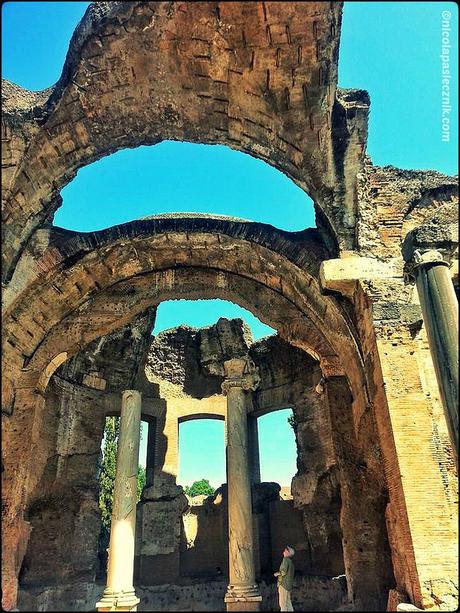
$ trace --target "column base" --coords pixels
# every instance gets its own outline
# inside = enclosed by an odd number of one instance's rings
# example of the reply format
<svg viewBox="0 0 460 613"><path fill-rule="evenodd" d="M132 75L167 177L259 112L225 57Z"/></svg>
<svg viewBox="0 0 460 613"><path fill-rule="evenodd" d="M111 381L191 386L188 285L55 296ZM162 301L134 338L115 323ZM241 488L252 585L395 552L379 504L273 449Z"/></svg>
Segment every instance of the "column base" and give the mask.
<svg viewBox="0 0 460 613"><path fill-rule="evenodd" d="M262 598L257 585L237 586L229 585L224 599L227 611L260 611L260 609Z"/></svg>
<svg viewBox="0 0 460 613"><path fill-rule="evenodd" d="M122 591L115 592L109 588L105 588L102 598L96 605L96 611L137 611L137 606L140 602L140 599L136 597L134 589L126 592Z"/></svg>
<svg viewBox="0 0 460 613"><path fill-rule="evenodd" d="M261 600L262 600L261 596L259 601L238 601L232 602L226 601L226 611L249 612L249 611L254 612L260 612Z"/></svg>

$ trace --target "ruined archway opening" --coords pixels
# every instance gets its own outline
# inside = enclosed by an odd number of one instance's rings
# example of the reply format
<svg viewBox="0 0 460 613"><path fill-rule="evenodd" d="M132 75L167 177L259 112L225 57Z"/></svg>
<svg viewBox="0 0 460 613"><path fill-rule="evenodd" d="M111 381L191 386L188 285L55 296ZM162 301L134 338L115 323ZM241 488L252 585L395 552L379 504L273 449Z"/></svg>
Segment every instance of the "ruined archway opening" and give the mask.
<svg viewBox="0 0 460 613"><path fill-rule="evenodd" d="M336 90L341 3L285 3L214 3L94 3L75 35L59 84L38 96L6 83L5 237L3 258L8 297L25 305L24 310L13 308L8 322L6 415L8 444L4 456L7 491L3 512L7 519L5 599L9 609L15 606L16 573L32 526L31 547L37 544L37 522L46 525L53 568L42 564L40 580L84 581L89 560L81 546L95 506L87 479L98 448L79 444L94 441L94 425L104 412L97 406L97 393L105 399L99 370L89 373L76 396L74 381L48 381L57 366L92 340L110 332L165 296L184 295L176 276L184 265L197 270L225 262L213 279L217 287L238 296L238 288L226 286L226 273L253 275L252 280L291 300L302 314L276 326L282 336L300 347L318 347L304 322L313 309L312 321L334 349L315 352L328 375L321 385L302 387L309 392L296 404L299 465L294 498L302 510L311 563L316 573L334 558L346 571L350 599L357 610L393 608L399 598L424 608L453 600L442 587L455 576L455 554L451 548L454 491L450 487L450 446L438 414L437 391L423 327L413 336L421 318L399 267L401 241L407 227L418 224L427 211L450 197L451 178L375 167L366 159L368 96L364 91ZM225 144L275 163L316 198L319 230L296 237L271 233L267 255L253 243L244 249L233 234L210 236L218 224L205 226L201 260L182 246L200 243L189 236L189 230L204 231L195 217L189 225L140 222L112 229L128 259L112 257L110 230L102 250L97 237L48 227L62 187L84 166L118 149L158 143L166 138ZM324 300L315 293L319 264L339 253L330 246L335 235L344 257L354 251L376 257L383 274L353 286L343 276L334 288L350 298ZM309 250L302 240L319 234L328 249L309 266ZM139 277L160 270L167 274L151 275L159 292L143 293ZM139 241L136 229L147 234L154 226L166 231L157 242ZM420 507L432 520L428 527L434 536L428 544L420 527ZM268 230L260 224L238 224L237 237ZM425 488L416 487L405 477L423 466ZM175 474L171 462L162 502L169 503ZM434 430L436 440L411 450L404 438L421 441ZM172 226L179 250L160 243ZM214 241L223 239L231 258L217 249L206 259ZM55 531L62 507L70 517L61 533ZM443 552L443 581L437 581L437 549ZM50 442L55 433L72 432L63 445ZM393 578L384 517L386 516L397 584ZM52 488L64 476L70 477L68 488ZM28 559L41 561L47 557L37 548ZM289 254L297 267L283 267L283 255ZM259 296L245 294L244 303L255 304ZM401 384L401 367L416 376L405 377ZM321 276L323 290L334 287ZM344 373L352 380L352 399ZM280 236L286 239L286 250L280 249ZM201 294L192 282L191 295ZM439 500L447 503L439 515ZM132 303L119 308L126 297Z"/></svg>
<svg viewBox="0 0 460 613"><path fill-rule="evenodd" d="M258 581L268 581L279 564L279 549L285 544L286 534L296 550L300 585L307 590L319 580L329 602L337 604L345 597L345 582L334 583L332 577L344 574L341 523L342 496L337 468L324 479L324 445L333 446L332 433L321 433L322 416L328 409L328 399L316 389L320 371L317 361L274 335L251 344L246 348L261 370L262 390L253 398L254 408L262 414L276 407L294 405L279 400L279 389L284 388L285 393L301 393L300 401L295 403L298 416L296 431L300 460L294 502L279 500L279 492L263 483L253 486L254 505L253 514L258 531L259 557L256 568ZM194 511L197 530L194 539L187 539L191 532L175 530L176 519L180 523L188 504L181 489L175 483L174 453L159 439L159 459L164 458L161 470L156 473L158 490L142 501L143 516L139 519L140 530L136 560L136 585L147 585L150 580L159 585L174 583L181 594L181 581L208 581L217 593L226 580L226 554L225 545L228 528L225 524L225 492ZM212 349L213 332L206 331L207 342L197 341L196 330L182 327L178 338L174 339L174 334L166 334L169 343L182 358L185 366L192 364L188 353L204 346ZM198 552L196 537L199 533L199 513L212 519L212 530L216 531L216 542L221 542L218 561L207 553L204 560L193 556ZM219 339L226 339L234 333L240 339L244 337L243 322L232 325L229 319L220 322ZM340 414L344 410L350 417L351 399L346 387L338 390L335 411ZM125 344L136 338L136 334L129 336L126 331L115 335L124 348L125 358L130 356ZM158 430L169 443L172 431L165 422ZM95 373L84 381L101 388L101 379ZM144 333L149 336L153 323L145 321ZM165 416L172 415L168 410L168 398L160 398L166 409ZM220 377L207 373L219 386L214 391L220 391ZM304 480L309 472L315 477L307 487ZM211 356L205 352L205 359L201 361L209 366ZM85 523L84 513L79 519L80 528ZM112 361L114 356L114 345L109 345ZM171 544L172 538L178 538L176 549ZM140 331L140 324L133 322L134 330ZM87 399L87 407L94 409L94 404ZM166 388L158 383L161 396ZM163 343L161 356L166 355L166 347ZM151 526L152 534L146 532L145 526ZM157 359L163 366L163 377L165 361ZM316 578L320 569L322 578ZM200 537L203 547L207 544ZM202 415L207 413L201 408Z"/></svg>
<svg viewBox="0 0 460 613"><path fill-rule="evenodd" d="M262 413L283 406L296 406L298 420L296 432L299 458L299 471L296 481L294 506L305 536L293 544L304 559L301 570L305 588L320 569L326 582L332 582L332 576L342 574L345 567L342 548L341 511L343 504L339 469L335 466L332 472L324 469L332 459L334 465L332 433L339 436L342 426L340 417L335 426L325 430L321 419L330 409L326 395L317 391L321 370L320 361L276 335L254 342L245 342L243 321L232 324L230 320L220 320L218 339L227 339L224 344L212 342L213 333L208 330L204 332L182 327L180 341L172 343L176 351L169 364L179 365L184 372L173 384L189 396L199 396L198 400L221 394L222 372L212 368L236 344L228 341L235 332L237 337L236 347L244 350L260 368L263 385L253 396L253 408ZM152 401L164 421L159 424L158 451L159 469L155 475L153 490L142 501L142 513L155 519L150 522L139 519L142 529L137 533L141 546L137 550L136 580L138 585L146 585L153 579L158 584L171 583L171 578L176 577L179 586L181 574L181 549L172 545L180 532L180 520L188 504L181 488L177 486L177 468L170 443L178 424L170 421L171 413L168 409L168 385L161 384L172 335L164 333L167 343L155 360L163 369L157 373L157 378L148 383L158 386L158 397ZM231 290L220 293L224 284L222 275L215 284L212 270L178 268L164 278L164 285L154 284L166 289L162 297L192 296L198 298L205 296L226 296L252 309L269 322L275 321L280 313L269 307L270 301L264 300L262 283L256 285L258 291L248 294L238 285L226 285ZM131 355L129 345L139 343L140 337L149 339L154 321L146 315L125 325L124 332L115 334L116 342L122 342L124 359ZM279 563L279 551L267 542L257 573L258 580L271 576ZM279 500L279 494L261 484L261 491L256 496L254 515L267 516L267 507ZM202 365L200 387L196 387L198 368L186 373L191 362L185 357L184 347L188 347ZM353 401L348 391L340 408L351 419ZM82 380L102 388L101 374L93 373L92 377ZM331 595L335 604L344 596L343 585ZM211 284L197 286L197 281L204 282L209 272ZM105 356L112 360L116 354L114 346ZM141 281L151 288L151 279L146 275ZM217 566L213 571L213 583L218 584ZM128 377L125 388L139 381ZM296 400L283 394L301 395ZM248 283L248 279L237 276L239 281ZM225 504L225 491L219 504ZM212 381L211 387L207 387L206 378ZM128 296L122 288L123 301ZM204 361L200 347L205 347ZM326 516L327 530L323 529ZM152 532L144 530L150 525ZM158 526L165 527L159 533ZM353 533L349 547L353 545ZM330 594L326 585L325 593Z"/></svg>
<svg viewBox="0 0 460 613"><path fill-rule="evenodd" d="M212 145L166 140L152 146L141 146L134 149L122 149L80 169L77 175L61 192L62 204L53 217L53 225L69 230L83 232L97 231L147 216L177 213L191 213L228 216L268 224L288 232L297 232L316 227L314 204L305 191L274 166L248 154L223 145Z"/></svg>
<svg viewBox="0 0 460 613"><path fill-rule="evenodd" d="M232 301L216 298L192 300L188 299L166 300L161 302L157 308L154 327L151 335L157 335L161 332L182 326L188 326L192 328L201 328L208 327L216 323L221 316L227 319L240 318L246 323L253 339L258 339L276 334L276 330L260 320L258 316L254 314L247 308Z"/></svg>

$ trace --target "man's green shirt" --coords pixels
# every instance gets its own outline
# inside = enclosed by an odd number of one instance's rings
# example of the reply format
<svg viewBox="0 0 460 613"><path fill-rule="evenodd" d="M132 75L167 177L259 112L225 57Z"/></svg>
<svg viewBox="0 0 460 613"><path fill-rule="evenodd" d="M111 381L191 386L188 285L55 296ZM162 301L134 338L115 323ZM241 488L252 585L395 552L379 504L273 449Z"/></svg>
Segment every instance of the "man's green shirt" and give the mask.
<svg viewBox="0 0 460 613"><path fill-rule="evenodd" d="M285 588L285 590L292 591L294 576L294 564L291 558L287 557L284 557L281 563L279 571L281 573L278 577L278 584Z"/></svg>

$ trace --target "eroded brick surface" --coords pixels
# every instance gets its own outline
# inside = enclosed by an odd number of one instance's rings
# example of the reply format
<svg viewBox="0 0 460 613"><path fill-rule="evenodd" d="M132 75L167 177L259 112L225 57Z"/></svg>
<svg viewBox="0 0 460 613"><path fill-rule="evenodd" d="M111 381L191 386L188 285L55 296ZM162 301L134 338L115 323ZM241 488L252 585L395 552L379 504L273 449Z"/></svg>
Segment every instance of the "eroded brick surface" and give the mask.
<svg viewBox="0 0 460 613"><path fill-rule="evenodd" d="M366 91L337 89L337 62L342 3L308 2L101 2L92 4L74 34L59 83L44 92L30 92L5 81L2 90L3 243L2 462L2 580L4 609L16 604L18 573L31 590L45 589L38 599L45 608L69 599L68 577L79 575L81 592L75 602L85 606L95 562L97 457L105 414L117 412L117 394L130 386L142 391L147 415L157 421L158 466L167 468L150 489L150 505L166 494L177 499L176 517L183 501L175 484L177 419L213 410L225 419L225 402L220 393L223 356L248 352L261 370L263 382L248 408L254 415L282 402L295 406L298 471L293 483L293 503L304 524L303 560L328 574L346 574L348 608L393 609L402 601L424 608L451 610L456 606L458 584L456 467L415 284L414 250L437 249L458 287L458 181L439 173L374 166L366 154L369 97ZM162 215L91 233L72 232L51 226L62 188L81 167L118 149L156 143L166 139L225 144L266 161L286 174L314 198L318 228L290 234L263 224L210 215ZM178 330L157 340L147 354L156 306L166 299L222 298L247 308L279 333L276 337L253 344L239 324L220 324L222 330ZM170 602L146 591L144 597L164 607ZM329 586L330 603L339 606L338 594ZM36 562L43 559L47 542L49 562L38 569ZM269 525L259 520L261 543ZM53 576L61 588L46 586ZM176 569L180 546L171 563ZM215 603L217 587L208 601Z"/></svg>

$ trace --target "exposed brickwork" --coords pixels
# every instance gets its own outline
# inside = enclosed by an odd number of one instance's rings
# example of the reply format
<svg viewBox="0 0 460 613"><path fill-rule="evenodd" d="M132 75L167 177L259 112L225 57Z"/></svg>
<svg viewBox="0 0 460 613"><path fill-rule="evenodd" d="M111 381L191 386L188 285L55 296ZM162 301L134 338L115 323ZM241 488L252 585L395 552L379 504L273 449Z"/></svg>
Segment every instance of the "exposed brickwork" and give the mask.
<svg viewBox="0 0 460 613"><path fill-rule="evenodd" d="M345 571L349 602L344 607L392 608L405 598L420 608L451 610L457 606L457 486L455 465L414 280L413 249L438 249L458 286L457 179L434 172L375 167L365 155L369 98L364 90L337 90L337 63L342 4L338 2L99 2L91 5L73 37L60 80L52 89L34 93L4 81L2 90L3 286L2 425L5 444L2 453L2 580L4 609L16 605L18 575L25 555L24 580L42 571L41 581L52 575L51 563L60 565L59 580L76 573L87 579L93 560L78 538L92 542L98 518L94 511L94 461L104 415L117 412L117 395L126 385L142 389L147 415L156 426L156 463L171 471L151 489L152 501L169 492L181 508L177 486L177 421L212 412L224 419L225 403L217 400L220 374L213 336L202 343L204 376L195 378L182 361L175 380L144 378L145 352L157 304L170 299L223 298L244 306L279 332L277 339L247 346L266 383L254 394L250 409L255 416L281 402L295 405L299 471L293 484L293 500L303 520L309 560L328 573ZM59 193L82 166L122 148L157 143L165 139L224 144L264 160L290 177L314 198L318 229L293 233L234 218L197 215L159 215L90 234L50 227L61 201ZM58 471L67 490L59 494L70 503L62 520L75 527L73 537L63 529L55 544L45 537L55 519L52 503ZM43 595L44 607L70 596L67 586ZM46 541L54 548L46 566L34 568ZM164 607L170 601L145 591L145 598ZM272 352L281 355L279 369L267 356ZM82 491L80 505L68 493ZM180 557L174 553L169 562L176 568ZM336 592L325 586L336 607ZM171 590L180 602L185 592ZM272 598L267 587L264 605Z"/></svg>
<svg viewBox="0 0 460 613"><path fill-rule="evenodd" d="M341 19L341 3L290 3L281 10L277 2L224 3L216 5L208 2L148 3L109 3L104 13L91 6L73 38L61 79L35 112L41 119L30 119L34 127L40 122L41 128L28 139L26 156L14 155L14 163L18 168L4 208L6 227L5 257L10 261L29 235L54 209L57 191L74 176L78 168L116 149L154 143L168 139L226 144L269 161L324 201L324 214L334 220L328 209L335 173L331 152L331 112L336 89L338 33ZM11 87L6 92L8 113L4 117L5 125L14 126L23 107L30 109L35 102L28 93Z"/></svg>

